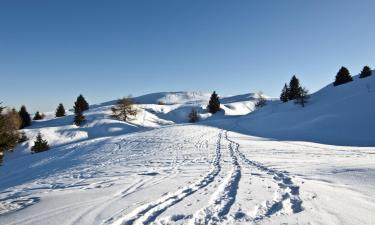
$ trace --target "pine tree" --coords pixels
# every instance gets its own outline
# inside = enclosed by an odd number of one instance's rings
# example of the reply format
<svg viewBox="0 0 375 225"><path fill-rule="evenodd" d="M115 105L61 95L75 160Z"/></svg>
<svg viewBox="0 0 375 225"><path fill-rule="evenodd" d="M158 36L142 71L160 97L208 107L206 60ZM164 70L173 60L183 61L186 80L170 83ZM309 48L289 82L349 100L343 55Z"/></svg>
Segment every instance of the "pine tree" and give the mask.
<svg viewBox="0 0 375 225"><path fill-rule="evenodd" d="M48 142L42 138L42 137L41 133L38 133L38 134L35 141L34 142L34 146L32 146L31 150L36 153L43 152L43 151L47 151L49 148Z"/></svg>
<svg viewBox="0 0 375 225"><path fill-rule="evenodd" d="M283 88L280 96L280 100L283 102L287 102L289 99L288 100L289 93L289 89L286 83L285 84Z"/></svg>
<svg viewBox="0 0 375 225"><path fill-rule="evenodd" d="M370 67L368 66L364 66L361 72L359 77L362 78L364 78L372 75L372 72Z"/></svg>
<svg viewBox="0 0 375 225"><path fill-rule="evenodd" d="M347 83L352 81L353 79L350 74L348 69L344 67L341 67L339 71L336 76L336 78L333 84L335 86L336 86Z"/></svg>
<svg viewBox="0 0 375 225"><path fill-rule="evenodd" d="M33 119L34 120L42 120L44 118L42 113L42 115L38 112L40 111L37 111L34 116Z"/></svg>
<svg viewBox="0 0 375 225"><path fill-rule="evenodd" d="M260 90L257 95L258 95L257 101L255 103L255 108L258 109L265 106L267 102L267 101L264 97L262 92Z"/></svg>
<svg viewBox="0 0 375 225"><path fill-rule="evenodd" d="M191 113L190 111L188 118L189 116L189 122L194 123L198 121L199 121L199 116L197 110L194 108L192 108Z"/></svg>
<svg viewBox="0 0 375 225"><path fill-rule="evenodd" d="M213 114L214 114L219 111L220 111L220 101L218 96L215 91L214 91L209 101L208 107L208 111Z"/></svg>
<svg viewBox="0 0 375 225"><path fill-rule="evenodd" d="M295 74L291 79L290 81L288 95L288 100L292 100L296 99L299 93L300 89L300 85L299 81L296 77Z"/></svg>
<svg viewBox="0 0 375 225"><path fill-rule="evenodd" d="M58 117L64 117L66 114L65 109L62 103L60 103L57 108L56 111L55 116Z"/></svg>
<svg viewBox="0 0 375 225"><path fill-rule="evenodd" d="M21 124L20 129L22 129L31 125L31 118L28 112L27 111L25 106L23 105L20 110L19 113L22 123Z"/></svg>
<svg viewBox="0 0 375 225"><path fill-rule="evenodd" d="M75 108L79 108L82 112L85 111L89 109L89 105L88 103L83 96L84 95L79 95L77 98L77 99L75 103Z"/></svg>
<svg viewBox="0 0 375 225"><path fill-rule="evenodd" d="M138 111L134 108L134 103L131 97L125 97L127 98L122 98L117 101L117 105L111 108L112 112L112 117L119 120L124 121L128 121L134 117L136 116Z"/></svg>
<svg viewBox="0 0 375 225"><path fill-rule="evenodd" d="M75 112L74 123L75 125L80 126L86 121L85 116L84 116L82 111L80 110L78 109L80 108L75 108Z"/></svg>
<svg viewBox="0 0 375 225"><path fill-rule="evenodd" d="M303 108L308 101L309 97L309 95L308 90L306 88L300 87L300 88L297 98L295 99L295 103L298 104L300 104Z"/></svg>

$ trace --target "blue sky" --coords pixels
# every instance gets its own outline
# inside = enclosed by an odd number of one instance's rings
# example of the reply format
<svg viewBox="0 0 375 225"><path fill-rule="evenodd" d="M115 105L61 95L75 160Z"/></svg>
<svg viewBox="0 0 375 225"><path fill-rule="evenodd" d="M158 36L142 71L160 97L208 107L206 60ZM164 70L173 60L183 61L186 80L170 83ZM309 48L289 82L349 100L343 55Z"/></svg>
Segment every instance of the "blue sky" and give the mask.
<svg viewBox="0 0 375 225"><path fill-rule="evenodd" d="M215 90L222 95L245 93L261 90L267 95L278 96L283 85L294 73L312 93L332 81L340 66L347 66L352 74L357 74L365 64L375 68L375 32L373 28L375 1L316 0L312 1L249 1L153 0L114 1L46 0L0 0L0 99L5 105L18 107L24 103L31 112L36 110L51 111L62 101L69 109L78 95L82 93L90 103L97 103L131 94L136 95L161 91L194 90L211 91Z"/></svg>

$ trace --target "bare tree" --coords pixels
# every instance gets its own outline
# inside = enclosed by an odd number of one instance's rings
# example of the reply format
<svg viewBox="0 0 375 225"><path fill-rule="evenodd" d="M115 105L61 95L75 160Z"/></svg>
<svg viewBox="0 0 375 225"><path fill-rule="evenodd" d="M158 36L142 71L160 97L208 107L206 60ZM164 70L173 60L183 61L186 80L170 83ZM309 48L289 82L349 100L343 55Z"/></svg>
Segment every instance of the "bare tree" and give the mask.
<svg viewBox="0 0 375 225"><path fill-rule="evenodd" d="M257 108L257 109L262 107L266 105L266 101L267 101L265 97L264 99L263 93L260 91L257 93L258 97L255 103L255 108Z"/></svg>
<svg viewBox="0 0 375 225"><path fill-rule="evenodd" d="M112 112L112 117L118 120L124 121L128 121L132 119L137 115L137 109L134 108L134 103L131 97L124 97L126 98L122 98L117 101L117 105L111 108Z"/></svg>
<svg viewBox="0 0 375 225"><path fill-rule="evenodd" d="M199 121L199 116L197 110L194 108L192 108L191 112L189 114L189 122L194 123Z"/></svg>

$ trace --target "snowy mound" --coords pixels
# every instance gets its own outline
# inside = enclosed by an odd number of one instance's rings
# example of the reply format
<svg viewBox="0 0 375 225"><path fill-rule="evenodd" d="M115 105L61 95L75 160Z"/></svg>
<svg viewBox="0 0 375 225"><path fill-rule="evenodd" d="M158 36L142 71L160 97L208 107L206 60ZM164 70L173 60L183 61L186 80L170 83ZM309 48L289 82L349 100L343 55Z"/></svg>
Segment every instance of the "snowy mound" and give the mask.
<svg viewBox="0 0 375 225"><path fill-rule="evenodd" d="M353 82L335 87L331 84L312 94L306 107L304 108L291 102L283 103L276 101L263 108L248 115L239 122L242 131L256 135L281 139L314 141L314 142L345 145L357 145L362 146L375 145L375 119L374 115L375 107L375 75L362 79L355 75Z"/></svg>
<svg viewBox="0 0 375 225"><path fill-rule="evenodd" d="M168 105L177 104L188 104L207 103L210 97L211 93L203 92L161 92L157 93L153 93L133 98L137 103L144 104L164 104Z"/></svg>

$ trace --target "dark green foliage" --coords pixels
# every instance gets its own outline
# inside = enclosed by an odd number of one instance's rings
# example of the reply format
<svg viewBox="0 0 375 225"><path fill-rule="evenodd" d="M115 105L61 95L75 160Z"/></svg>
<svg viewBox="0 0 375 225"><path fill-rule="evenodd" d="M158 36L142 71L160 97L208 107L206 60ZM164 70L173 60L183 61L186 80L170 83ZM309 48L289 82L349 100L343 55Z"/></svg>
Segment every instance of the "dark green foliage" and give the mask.
<svg viewBox="0 0 375 225"><path fill-rule="evenodd" d="M38 134L35 141L34 140L34 144L31 149L33 152L37 153L41 152L46 151L49 149L49 146L47 141L43 139L41 133L38 133Z"/></svg>
<svg viewBox="0 0 375 225"><path fill-rule="evenodd" d="M74 108L76 113L77 111L78 110L82 111L82 112L87 110L89 109L89 105L85 99L82 95L79 95L77 98L76 103L75 101L75 105Z"/></svg>
<svg viewBox="0 0 375 225"><path fill-rule="evenodd" d="M21 129L22 129L31 125L31 118L28 112L27 111L25 106L23 105L20 110L19 113L20 119L21 117L21 123L22 121L20 128Z"/></svg>
<svg viewBox="0 0 375 225"><path fill-rule="evenodd" d="M208 111L213 114L219 111L220 111L220 101L218 96L215 91L214 91L209 101L208 107Z"/></svg>
<svg viewBox="0 0 375 225"><path fill-rule="evenodd" d="M295 103L298 104L300 104L303 108L308 101L309 97L309 95L308 90L306 88L300 87L300 88L297 98L295 99Z"/></svg>
<svg viewBox="0 0 375 225"><path fill-rule="evenodd" d="M83 125L85 121L86 121L85 116L84 116L82 111L79 110L75 112L74 123L75 125L79 126Z"/></svg>
<svg viewBox="0 0 375 225"><path fill-rule="evenodd" d="M189 114L189 122L194 123L199 121L199 117L198 113L196 109L192 108L191 112Z"/></svg>
<svg viewBox="0 0 375 225"><path fill-rule="evenodd" d="M353 79L350 74L348 69L344 67L341 67L339 71L336 76L336 78L333 84L335 86L336 86L347 83L352 81Z"/></svg>
<svg viewBox="0 0 375 225"><path fill-rule="evenodd" d="M359 77L362 78L364 78L372 75L372 72L370 67L368 66L364 66L364 67L361 72Z"/></svg>
<svg viewBox="0 0 375 225"><path fill-rule="evenodd" d="M44 118L43 113L42 115L38 112L40 111L37 111L34 116L33 119L34 120L40 120Z"/></svg>
<svg viewBox="0 0 375 225"><path fill-rule="evenodd" d="M295 74L291 79L290 81L288 93L288 100L293 100L297 98L300 90L300 85L299 81L296 77Z"/></svg>
<svg viewBox="0 0 375 225"><path fill-rule="evenodd" d="M262 92L260 92L256 95L258 95L257 101L255 103L255 108L258 109L265 106L267 102L267 101L264 97Z"/></svg>
<svg viewBox="0 0 375 225"><path fill-rule="evenodd" d="M138 111L134 108L134 103L131 97L125 97L127 98L122 98L117 101L117 105L111 108L112 112L112 117L118 120L125 121L125 122L130 120L131 119L136 116Z"/></svg>
<svg viewBox="0 0 375 225"><path fill-rule="evenodd" d="M283 88L280 96L280 100L283 102L287 102L289 100L288 95L289 97L289 89L286 83L285 84Z"/></svg>
<svg viewBox="0 0 375 225"><path fill-rule="evenodd" d="M60 103L57 108L56 111L55 116L58 117L63 117L67 114L65 114L66 112L64 107L62 103Z"/></svg>

